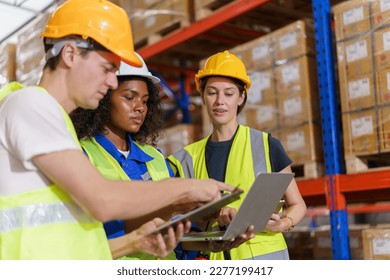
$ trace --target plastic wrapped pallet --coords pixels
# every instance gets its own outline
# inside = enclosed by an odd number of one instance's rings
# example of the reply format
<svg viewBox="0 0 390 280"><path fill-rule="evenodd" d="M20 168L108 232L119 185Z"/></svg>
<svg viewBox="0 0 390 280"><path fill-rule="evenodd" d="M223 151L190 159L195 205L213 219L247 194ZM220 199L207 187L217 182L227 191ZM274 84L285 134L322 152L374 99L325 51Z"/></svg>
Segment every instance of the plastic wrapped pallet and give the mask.
<svg viewBox="0 0 390 280"><path fill-rule="evenodd" d="M11 44L4 43L0 45L0 88L9 82L13 80L15 80L15 54L16 46L13 44Z"/></svg>
<svg viewBox="0 0 390 280"><path fill-rule="evenodd" d="M363 171L376 166L381 167L383 161L379 162L378 158L389 157L390 148L389 144L390 128L389 120L390 104L390 1L384 0L351 0L336 5L332 8L335 22L339 87L342 115L345 158L348 173Z"/></svg>
<svg viewBox="0 0 390 280"><path fill-rule="evenodd" d="M38 83L45 63L45 59L43 41L41 35L47 22L50 13L44 13L24 27L24 29L17 35L16 64L16 79L23 84L27 86L34 85Z"/></svg>

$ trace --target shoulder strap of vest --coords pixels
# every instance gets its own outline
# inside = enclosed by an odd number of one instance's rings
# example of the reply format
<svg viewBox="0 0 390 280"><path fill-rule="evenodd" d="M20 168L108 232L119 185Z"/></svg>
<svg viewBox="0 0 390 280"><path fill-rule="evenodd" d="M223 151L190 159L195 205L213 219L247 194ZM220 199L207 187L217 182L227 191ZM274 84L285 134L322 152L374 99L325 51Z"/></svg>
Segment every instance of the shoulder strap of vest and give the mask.
<svg viewBox="0 0 390 280"><path fill-rule="evenodd" d="M272 168L271 164L269 146L269 142L268 140L269 134L265 132L257 130L252 128L246 127L249 130L252 149L257 152L252 153L253 160L255 173L256 175L260 172L272 172ZM263 168L263 163L265 165ZM244 127L246 126L241 126Z"/></svg>
<svg viewBox="0 0 390 280"><path fill-rule="evenodd" d="M129 176L127 175L117 161L93 138L89 139L81 140L81 145L88 156L93 165L99 169L99 165L103 165L114 170L112 172L116 172L120 179L121 180L130 180Z"/></svg>
<svg viewBox="0 0 390 280"><path fill-rule="evenodd" d="M16 91L25 87L24 85L18 82L11 82L7 84L0 90L0 100L1 100L6 97L6 96L12 92Z"/></svg>
<svg viewBox="0 0 390 280"><path fill-rule="evenodd" d="M162 153L161 153L154 147L150 145L142 145L134 141L134 144L147 154L154 158L153 159L153 160L146 162L146 165L149 173L153 181L157 181L163 179L169 178L170 176L166 163L165 159Z"/></svg>

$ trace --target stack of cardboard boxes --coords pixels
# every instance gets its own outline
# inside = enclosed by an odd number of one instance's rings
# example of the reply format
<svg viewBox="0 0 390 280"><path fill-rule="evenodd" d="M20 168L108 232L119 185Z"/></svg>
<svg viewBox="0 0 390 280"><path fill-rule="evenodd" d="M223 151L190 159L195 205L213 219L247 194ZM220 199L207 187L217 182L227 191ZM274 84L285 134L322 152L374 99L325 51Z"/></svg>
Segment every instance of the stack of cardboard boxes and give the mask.
<svg viewBox="0 0 390 280"><path fill-rule="evenodd" d="M341 3L333 7L338 64L339 84L343 125L344 147L347 165L347 174L357 170L353 162L354 157L377 154L390 151L390 106L390 59L390 1L370 0L355 0Z"/></svg>
<svg viewBox="0 0 390 280"><path fill-rule="evenodd" d="M315 54L314 31L313 21L309 19L302 19L264 36L230 50L242 59L246 65L252 81L252 85L248 94L248 101L244 110L239 116L239 122L255 128L272 133L276 137L280 139L287 153L296 165L304 165L304 178L314 178L322 176L322 165L323 155L319 100ZM312 163L316 163L313 168Z"/></svg>
<svg viewBox="0 0 390 280"><path fill-rule="evenodd" d="M131 1L115 0L117 1L112 1L126 10L130 18L133 34L133 39L136 46L140 45L140 46L154 43L160 40L165 35L180 28L188 25L193 17L191 14L193 10L192 8L191 1L187 0L173 0L169 1L153 0L135 0Z"/></svg>
<svg viewBox="0 0 390 280"><path fill-rule="evenodd" d="M32 21L27 25L24 28L17 36L16 51L16 80L27 86L36 85L39 81L45 62L46 62L43 41L41 35L47 23L50 13L44 13Z"/></svg>

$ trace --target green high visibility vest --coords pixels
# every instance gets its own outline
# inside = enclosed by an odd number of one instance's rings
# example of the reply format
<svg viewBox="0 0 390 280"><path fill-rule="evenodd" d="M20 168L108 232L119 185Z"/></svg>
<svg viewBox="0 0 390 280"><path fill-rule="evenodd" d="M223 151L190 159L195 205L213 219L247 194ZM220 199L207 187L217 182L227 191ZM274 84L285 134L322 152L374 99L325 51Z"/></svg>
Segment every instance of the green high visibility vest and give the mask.
<svg viewBox="0 0 390 280"><path fill-rule="evenodd" d="M131 180L116 160L116 159L109 154L93 137L89 139L84 139L80 141L82 147L87 154L91 162L105 178L112 180ZM170 177L164 156L155 148L149 145L141 145L135 142L134 142L138 147L153 158L153 160L146 162L147 169L153 181L165 179ZM135 253L120 259L131 259L154 260L158 258L153 256L141 253ZM174 253L172 251L165 259L175 260L176 258Z"/></svg>
<svg viewBox="0 0 390 280"><path fill-rule="evenodd" d="M268 140L268 134L248 127L240 125L233 141L229 155L226 170L225 183L234 186L239 186L245 191L241 199L234 202L228 205L237 209L240 207L242 201L259 172L272 172ZM209 177L206 164L205 151L208 137L190 145L168 157L169 161L173 163L172 167L180 177L187 178L205 179ZM256 234L255 238L249 240L237 248L230 250L231 260L237 260L250 258L286 249L287 246L282 233L264 232ZM211 253L210 259L217 260L224 260L223 252Z"/></svg>
<svg viewBox="0 0 390 280"><path fill-rule="evenodd" d="M112 257L106 236L101 222L94 219L80 208L69 195L56 185L53 184L43 188L18 194L0 197L0 259L72 259L76 260L83 259L112 259ZM24 86L16 82L12 82L4 87L0 92L0 100L12 92L23 88ZM67 128L74 138L75 142L79 144L73 125L67 113L60 107L66 122ZM43 88L38 87L41 91L47 93Z"/></svg>

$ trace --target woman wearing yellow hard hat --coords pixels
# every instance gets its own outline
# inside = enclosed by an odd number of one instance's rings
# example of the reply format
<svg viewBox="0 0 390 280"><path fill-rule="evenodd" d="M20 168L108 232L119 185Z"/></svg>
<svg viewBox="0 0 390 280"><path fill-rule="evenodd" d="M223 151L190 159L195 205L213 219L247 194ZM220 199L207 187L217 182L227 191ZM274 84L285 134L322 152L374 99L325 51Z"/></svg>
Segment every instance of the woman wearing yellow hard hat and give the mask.
<svg viewBox="0 0 390 280"><path fill-rule="evenodd" d="M95 109L108 90L118 88L116 73L122 60L139 67L142 63L134 53L132 37L128 17L123 9L106 0L68 0L58 7L51 17L43 33L47 61L44 67L42 76L37 86L27 87L15 82L7 85L0 92L0 216L2 220L0 230L0 259L110 259L136 252L143 252L164 258L176 245L185 230L181 223L175 230L171 229L166 239L159 234L149 235L163 220L156 218L127 235L108 242L101 222L117 219L128 219L137 218L161 211L184 212L219 198L221 190L233 191L234 187L212 180L192 180L168 179L157 182L127 181L115 181L104 178L83 154L72 123L68 114L77 108Z"/></svg>
<svg viewBox="0 0 390 280"><path fill-rule="evenodd" d="M243 198L259 172L291 172L291 160L286 154L280 142L269 134L243 125L238 125L237 116L244 108L251 83L244 64L238 57L228 51L224 51L211 56L207 59L203 68L199 70L195 78L196 85L208 114L212 127L211 135L180 150L169 157L172 166L179 176L185 178L213 178L231 185L240 186L244 191ZM249 240L245 243L227 252L210 253L210 259L269 259L289 259L287 246L282 233L291 230L304 216L306 212L306 205L293 178L285 194L286 208L279 214L273 214L266 227L266 231L256 234L255 238ZM223 227L229 224L240 205L243 197L228 207L222 208L217 221L219 226ZM187 248L192 248L191 244L187 244Z"/></svg>

